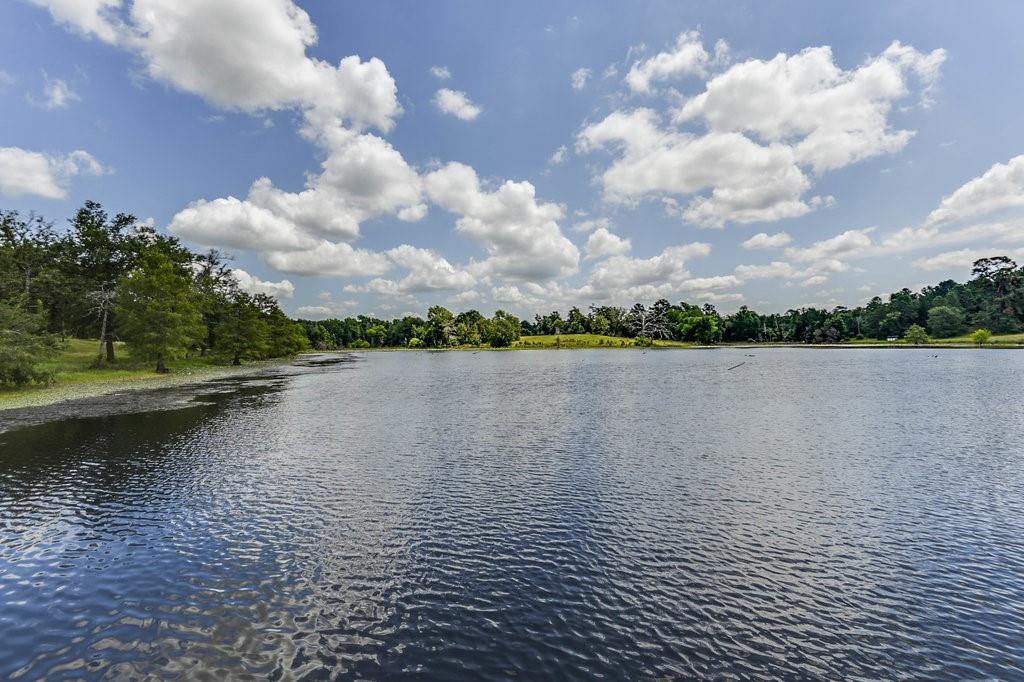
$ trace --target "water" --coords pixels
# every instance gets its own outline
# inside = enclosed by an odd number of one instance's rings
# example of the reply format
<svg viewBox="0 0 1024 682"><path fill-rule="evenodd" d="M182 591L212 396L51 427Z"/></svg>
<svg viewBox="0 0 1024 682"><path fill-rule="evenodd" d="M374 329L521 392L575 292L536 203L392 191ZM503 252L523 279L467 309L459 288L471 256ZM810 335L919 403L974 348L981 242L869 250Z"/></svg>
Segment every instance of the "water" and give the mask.
<svg viewBox="0 0 1024 682"><path fill-rule="evenodd" d="M723 349L712 351L571 351L364 354L347 363L299 368L268 378L224 382L198 403L181 409L66 421L0 433L0 678L346 679L351 678L493 679L586 678L1021 678L1024 674L1024 352L899 350Z"/></svg>

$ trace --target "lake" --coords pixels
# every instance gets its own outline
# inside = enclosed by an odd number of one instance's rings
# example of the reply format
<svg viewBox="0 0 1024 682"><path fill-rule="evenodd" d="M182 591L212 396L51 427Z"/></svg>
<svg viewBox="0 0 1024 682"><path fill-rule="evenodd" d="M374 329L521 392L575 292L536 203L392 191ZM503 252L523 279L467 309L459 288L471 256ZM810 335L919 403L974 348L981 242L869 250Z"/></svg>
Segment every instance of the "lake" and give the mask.
<svg viewBox="0 0 1024 682"><path fill-rule="evenodd" d="M197 401L166 410L62 421L0 433L0 678L348 679L353 678L488 679L780 678L1022 678L1024 668L1024 352L970 350L726 348L714 350L366 353L308 362L265 376L218 382Z"/></svg>

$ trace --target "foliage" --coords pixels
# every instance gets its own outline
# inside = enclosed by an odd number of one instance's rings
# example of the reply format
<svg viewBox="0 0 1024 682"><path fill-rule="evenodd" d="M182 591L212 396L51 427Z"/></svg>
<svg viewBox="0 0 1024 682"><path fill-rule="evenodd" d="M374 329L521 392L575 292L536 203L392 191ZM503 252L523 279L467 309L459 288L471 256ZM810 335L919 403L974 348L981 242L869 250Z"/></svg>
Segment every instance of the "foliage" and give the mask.
<svg viewBox="0 0 1024 682"><path fill-rule="evenodd" d="M38 366L42 361L55 354L56 345L52 336L40 333L43 326L42 315L29 313L16 303L0 301L0 385L9 385L20 386L31 383L45 383L51 380L51 374Z"/></svg>
<svg viewBox="0 0 1024 682"><path fill-rule="evenodd" d="M992 333L989 329L978 329L971 334L971 338L974 343L980 346L987 344L991 341Z"/></svg>
<svg viewBox="0 0 1024 682"><path fill-rule="evenodd" d="M184 354L186 349L201 338L203 333L202 319L188 272L162 253L155 252L146 255L139 265L124 276L117 288L117 314L121 318L122 334L134 356L155 361L157 372L165 372L167 359Z"/></svg>
<svg viewBox="0 0 1024 682"><path fill-rule="evenodd" d="M965 324L965 314L961 309L948 305L940 305L929 309L927 319L927 327L934 336L941 338L946 338L955 336L962 332Z"/></svg>
<svg viewBox="0 0 1024 682"><path fill-rule="evenodd" d="M52 335L99 338L99 364L113 364L118 339L130 340L136 354L164 365L169 358L195 353L232 361L289 355L309 347L312 340L305 327L287 318L272 297L242 293L228 263L229 257L215 250L202 254L192 253L175 238L159 234L126 212L111 216L96 202L86 201L61 231L34 213L25 217L15 211L0 211L0 299L33 321L34 331L21 333L18 349L7 357L25 356L44 366ZM9 339L14 338L11 320L5 320L1 328ZM334 340L326 331L321 335L326 346ZM197 334L193 314L198 314L201 328Z"/></svg>
<svg viewBox="0 0 1024 682"><path fill-rule="evenodd" d="M916 324L914 324L908 328L904 335L904 340L908 343L916 345L920 345L928 342L929 338L927 333L924 328Z"/></svg>

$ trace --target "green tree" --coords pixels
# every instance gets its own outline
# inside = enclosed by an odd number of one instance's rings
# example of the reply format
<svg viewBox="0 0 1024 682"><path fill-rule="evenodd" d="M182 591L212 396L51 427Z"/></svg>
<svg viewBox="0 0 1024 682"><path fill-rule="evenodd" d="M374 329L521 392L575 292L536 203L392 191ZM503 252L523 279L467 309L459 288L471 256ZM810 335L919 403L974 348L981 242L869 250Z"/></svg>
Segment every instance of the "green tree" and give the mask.
<svg viewBox="0 0 1024 682"><path fill-rule="evenodd" d="M973 342L980 346L982 346L989 343L992 337L992 332L987 329L978 329L971 334L971 338Z"/></svg>
<svg viewBox="0 0 1024 682"><path fill-rule="evenodd" d="M942 305L931 308L928 312L928 328L932 335L941 338L952 337L962 332L965 322L965 316L962 310L946 305Z"/></svg>
<svg viewBox="0 0 1024 682"><path fill-rule="evenodd" d="M52 378L50 373L41 369L38 365L56 353L56 344L52 336L43 333L43 315L39 313L29 313L16 303L0 301L0 385L12 385L19 386L31 383L46 383Z"/></svg>
<svg viewBox="0 0 1024 682"><path fill-rule="evenodd" d="M269 326L254 298L245 292L237 292L225 307L218 327L216 351L222 356L230 358L232 365L240 365L243 359L257 359L268 354L270 331Z"/></svg>
<svg viewBox="0 0 1024 682"><path fill-rule="evenodd" d="M521 325L519 319L504 311L498 310L487 326L487 335L484 341L488 342L493 348L507 347L519 339L521 331Z"/></svg>
<svg viewBox="0 0 1024 682"><path fill-rule="evenodd" d="M118 284L116 309L120 324L120 333L127 343L133 355L155 362L156 372L167 372L166 360L183 355L188 348L202 338L204 330L189 272L172 261L166 254L155 252L146 255L139 264L125 275Z"/></svg>
<svg viewBox="0 0 1024 682"><path fill-rule="evenodd" d="M451 311L441 306L434 306L428 309L428 321L430 328L428 341L434 346L448 346L452 344L455 334L454 316Z"/></svg>
<svg viewBox="0 0 1024 682"><path fill-rule="evenodd" d="M908 343L915 345L920 345L928 342L928 336L924 328L916 324L912 324L907 330L904 335L904 340Z"/></svg>

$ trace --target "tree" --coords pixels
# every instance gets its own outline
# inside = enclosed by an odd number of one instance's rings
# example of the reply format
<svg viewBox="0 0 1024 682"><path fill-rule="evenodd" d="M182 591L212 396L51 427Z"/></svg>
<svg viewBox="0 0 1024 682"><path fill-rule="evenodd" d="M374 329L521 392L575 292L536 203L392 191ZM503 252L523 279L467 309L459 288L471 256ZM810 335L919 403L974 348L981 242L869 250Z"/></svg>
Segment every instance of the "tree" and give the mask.
<svg viewBox="0 0 1024 682"><path fill-rule="evenodd" d="M965 316L962 310L946 305L942 305L931 308L928 312L928 328L933 335L940 338L952 337L960 333L963 329L965 321Z"/></svg>
<svg viewBox="0 0 1024 682"><path fill-rule="evenodd" d="M267 322L253 297L243 292L237 292L225 307L218 328L216 351L231 360L232 365L240 365L243 359L256 359L264 356L269 351L270 331Z"/></svg>
<svg viewBox="0 0 1024 682"><path fill-rule="evenodd" d="M916 324L914 324L908 328L904 335L904 339L905 341L914 345L920 345L928 342L928 336L924 328Z"/></svg>
<svg viewBox="0 0 1024 682"><path fill-rule="evenodd" d="M0 385L9 385L20 386L30 383L45 383L51 379L51 374L39 367L40 363L56 353L56 345L54 339L49 335L42 333L43 317L41 313L29 313L16 303L0 301Z"/></svg>
<svg viewBox="0 0 1024 682"><path fill-rule="evenodd" d="M519 339L521 327L520 322L517 318L501 310L497 310L487 326L488 333L485 339L492 347L507 347Z"/></svg>
<svg viewBox="0 0 1024 682"><path fill-rule="evenodd" d="M982 346L990 342L993 333L987 329L978 329L971 334L971 340L979 346Z"/></svg>
<svg viewBox="0 0 1024 682"><path fill-rule="evenodd" d="M430 333L428 341L435 346L447 346L451 345L454 334L454 316L451 311L441 306L433 306L428 311L428 320L430 327Z"/></svg>
<svg viewBox="0 0 1024 682"><path fill-rule="evenodd" d="M177 265L166 254L154 252L145 256L139 264L124 276L118 286L116 310L121 323L121 335L128 343L133 355L155 362L156 372L167 372L166 361L185 353L188 348L202 338L204 330L191 279L187 270Z"/></svg>

